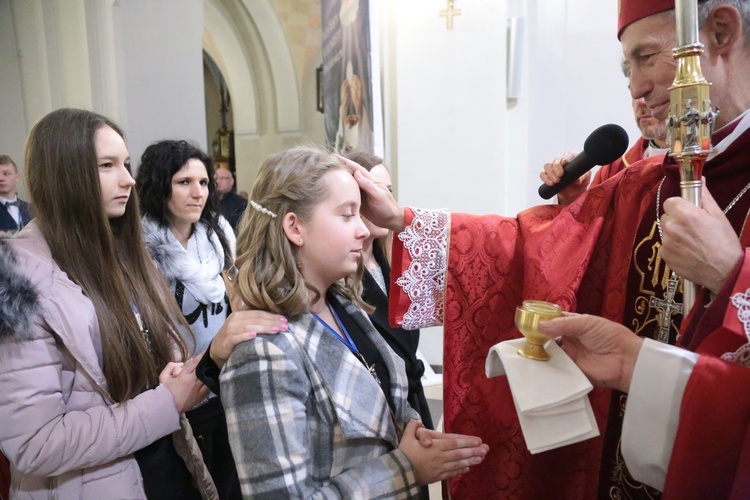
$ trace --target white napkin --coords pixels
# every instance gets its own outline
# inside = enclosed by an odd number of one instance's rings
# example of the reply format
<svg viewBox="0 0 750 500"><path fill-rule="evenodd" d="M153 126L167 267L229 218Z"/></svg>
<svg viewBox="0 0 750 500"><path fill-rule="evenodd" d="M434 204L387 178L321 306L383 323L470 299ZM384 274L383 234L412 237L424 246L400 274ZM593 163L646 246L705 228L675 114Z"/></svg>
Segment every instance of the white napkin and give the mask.
<svg viewBox="0 0 750 500"><path fill-rule="evenodd" d="M516 353L526 340L522 338L502 342L490 348L486 361L486 374L488 378L507 375L523 434L529 451L533 454L579 442L600 435L587 394L594 388L586 377L565 352L554 342L547 342L546 349L552 358L547 361L538 361L525 358Z"/></svg>

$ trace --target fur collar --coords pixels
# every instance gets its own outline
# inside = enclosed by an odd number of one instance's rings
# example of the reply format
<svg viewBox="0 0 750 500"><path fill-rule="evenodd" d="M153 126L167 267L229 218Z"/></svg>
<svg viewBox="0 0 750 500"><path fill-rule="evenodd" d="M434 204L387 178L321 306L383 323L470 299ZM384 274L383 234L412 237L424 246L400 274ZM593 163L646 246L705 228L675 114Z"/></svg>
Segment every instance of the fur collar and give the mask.
<svg viewBox="0 0 750 500"><path fill-rule="evenodd" d="M180 256L172 244L167 234L168 228L162 227L152 219L143 216L142 223L142 231L144 242L152 259L168 284L173 287L176 282L179 271L179 260Z"/></svg>
<svg viewBox="0 0 750 500"><path fill-rule="evenodd" d="M0 312L0 342L15 340L20 340L23 336L28 335L33 319L41 310L38 293L29 279L20 272L17 257L8 243L9 237L0 237Z"/></svg>

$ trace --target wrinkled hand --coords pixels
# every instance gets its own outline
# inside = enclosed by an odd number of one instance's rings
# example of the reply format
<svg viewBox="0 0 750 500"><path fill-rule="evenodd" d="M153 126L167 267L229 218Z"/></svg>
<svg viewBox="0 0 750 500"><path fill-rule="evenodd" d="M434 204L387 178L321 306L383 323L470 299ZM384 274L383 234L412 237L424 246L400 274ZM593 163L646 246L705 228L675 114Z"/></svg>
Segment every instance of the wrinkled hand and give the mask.
<svg viewBox="0 0 750 500"><path fill-rule="evenodd" d="M195 370L200 358L194 358L184 363L177 363L171 362L166 365L159 376L159 382L167 387L172 395L178 413L182 413L192 408L206 398L209 394L209 389L201 382L196 377Z"/></svg>
<svg viewBox="0 0 750 500"><path fill-rule="evenodd" d="M624 326L597 316L569 314L562 317L539 323L539 332L553 338L562 337L559 342L562 348L594 384L628 392L634 368L643 340Z"/></svg>
<svg viewBox="0 0 750 500"><path fill-rule="evenodd" d="M211 342L209 355L219 368L222 368L235 346L242 342L255 338L259 334L274 334L288 329L287 319L280 315L263 311L251 310L242 310L231 313Z"/></svg>
<svg viewBox="0 0 750 500"><path fill-rule="evenodd" d="M563 167L575 157L576 153L569 151L556 158L550 163L545 163L543 170L539 175L541 180L549 186L553 186L560 182L564 173ZM574 201L587 190L591 177L591 171L587 172L557 194L559 205L568 205Z"/></svg>
<svg viewBox="0 0 750 500"><path fill-rule="evenodd" d="M434 431L430 431L421 427L421 422L413 420L408 423L398 448L407 456L413 466L419 485L425 485L468 472L469 467L481 463L489 450L488 445L482 443L479 437L451 434L445 434ZM425 440L429 437L429 446L423 445L416 435L419 430Z"/></svg>
<svg viewBox="0 0 750 500"><path fill-rule="evenodd" d="M734 267L742 255L743 250L738 238L728 219L704 185L702 191L702 208L698 208L688 201L678 197L665 200L663 205L664 211L660 222L663 235L662 256L671 269L679 275L716 293L720 290Z"/></svg>
<svg viewBox="0 0 750 500"><path fill-rule="evenodd" d="M339 155L335 155L339 160L352 170L354 177L362 192L362 214L376 226L389 229L395 232L402 232L405 226L404 210L396 201L389 189L385 186L365 168L354 162Z"/></svg>

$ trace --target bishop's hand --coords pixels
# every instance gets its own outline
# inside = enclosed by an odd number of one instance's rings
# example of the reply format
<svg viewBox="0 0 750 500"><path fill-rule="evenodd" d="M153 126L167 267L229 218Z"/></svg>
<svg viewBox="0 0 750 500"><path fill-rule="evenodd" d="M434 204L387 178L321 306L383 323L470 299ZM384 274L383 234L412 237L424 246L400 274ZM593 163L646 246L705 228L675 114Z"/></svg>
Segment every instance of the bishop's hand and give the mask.
<svg viewBox="0 0 750 500"><path fill-rule="evenodd" d="M744 252L735 232L726 216L704 185L702 191L702 208L698 208L688 201L678 197L671 198L664 201L664 213L660 220L663 238L661 252L663 258L669 267L682 277L707 288L717 294Z"/></svg>
<svg viewBox="0 0 750 500"><path fill-rule="evenodd" d="M562 317L539 323L539 332L553 338L558 338L561 347L592 382L598 385L628 392L636 360L643 342L641 338L622 325L597 316L573 314L567 313Z"/></svg>
<svg viewBox="0 0 750 500"><path fill-rule="evenodd" d="M366 169L358 164L340 155L335 155L339 160L352 170L354 177L362 192L362 214L376 226L389 229L396 232L402 232L405 226L404 210L396 201L389 189Z"/></svg>

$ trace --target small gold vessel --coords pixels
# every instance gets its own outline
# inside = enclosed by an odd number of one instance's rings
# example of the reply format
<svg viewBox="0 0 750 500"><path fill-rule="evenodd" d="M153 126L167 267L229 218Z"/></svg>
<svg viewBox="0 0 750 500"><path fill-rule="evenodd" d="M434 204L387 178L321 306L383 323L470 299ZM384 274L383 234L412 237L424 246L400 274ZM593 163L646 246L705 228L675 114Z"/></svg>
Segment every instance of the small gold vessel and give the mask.
<svg viewBox="0 0 750 500"><path fill-rule="evenodd" d="M530 300L525 300L522 306L517 307L515 317L515 323L517 327L526 338L526 342L521 348L517 349L517 353L522 356L533 360L546 361L550 359L550 355L544 350L544 345L550 338L538 332L538 322L552 319L562 315L562 308L556 304L544 301Z"/></svg>

